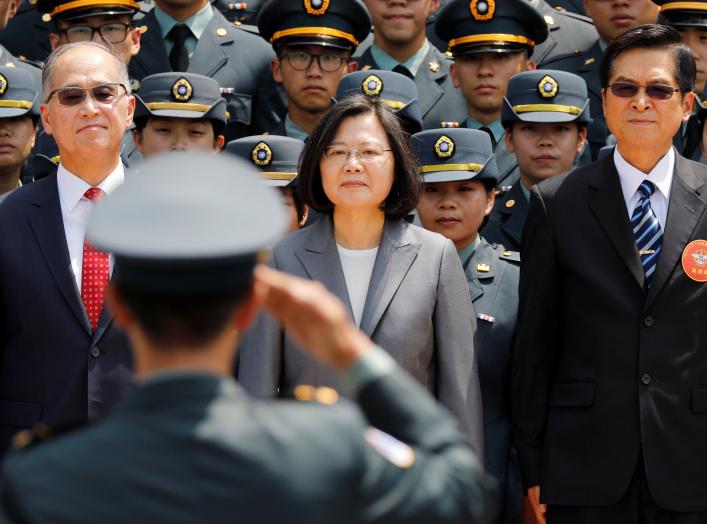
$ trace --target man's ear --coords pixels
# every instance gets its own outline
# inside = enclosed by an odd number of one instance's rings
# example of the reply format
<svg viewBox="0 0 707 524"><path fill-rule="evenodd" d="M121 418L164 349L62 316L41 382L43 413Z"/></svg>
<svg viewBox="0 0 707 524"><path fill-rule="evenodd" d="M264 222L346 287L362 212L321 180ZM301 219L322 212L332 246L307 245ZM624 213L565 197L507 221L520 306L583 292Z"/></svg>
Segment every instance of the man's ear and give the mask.
<svg viewBox="0 0 707 524"><path fill-rule="evenodd" d="M135 112L136 100L134 96L130 96L128 99L127 114L126 125L126 129L130 128L133 122L134 112Z"/></svg>
<svg viewBox="0 0 707 524"><path fill-rule="evenodd" d="M272 58L270 64L270 65L274 81L279 84L283 83L282 82L281 66L280 61L276 58Z"/></svg>
<svg viewBox="0 0 707 524"><path fill-rule="evenodd" d="M139 52L141 47L141 41L142 29L139 27L133 28L129 31L128 38L130 38L130 56L132 57L137 56Z"/></svg>
<svg viewBox="0 0 707 524"><path fill-rule="evenodd" d="M45 102L40 105L40 111L42 123L43 128L45 133L52 136L51 124L49 118L48 110L48 106Z"/></svg>
<svg viewBox="0 0 707 524"><path fill-rule="evenodd" d="M142 154L143 154L143 137L142 130L136 129L135 128L132 132L133 140L137 150Z"/></svg>
<svg viewBox="0 0 707 524"><path fill-rule="evenodd" d="M456 69L456 64L453 62L450 66L450 74L453 82L453 86L456 88L460 88L460 84L458 80Z"/></svg>
<svg viewBox="0 0 707 524"><path fill-rule="evenodd" d="M49 33L49 38L50 44L52 51L56 50L61 44L60 45L60 40L61 38L59 34L52 32Z"/></svg>
<svg viewBox="0 0 707 524"><path fill-rule="evenodd" d="M215 140L214 147L215 153L216 153L220 152L223 148L225 144L225 139L224 135L218 135Z"/></svg>
<svg viewBox="0 0 707 524"><path fill-rule="evenodd" d="M587 126L581 126L578 132L579 137L577 147L577 153L581 153L585 146L587 140L588 130Z"/></svg>
<svg viewBox="0 0 707 524"><path fill-rule="evenodd" d="M10 0L10 3L8 11L9 17L8 15L8 20L12 19L16 14L20 6L21 2L21 0Z"/></svg>

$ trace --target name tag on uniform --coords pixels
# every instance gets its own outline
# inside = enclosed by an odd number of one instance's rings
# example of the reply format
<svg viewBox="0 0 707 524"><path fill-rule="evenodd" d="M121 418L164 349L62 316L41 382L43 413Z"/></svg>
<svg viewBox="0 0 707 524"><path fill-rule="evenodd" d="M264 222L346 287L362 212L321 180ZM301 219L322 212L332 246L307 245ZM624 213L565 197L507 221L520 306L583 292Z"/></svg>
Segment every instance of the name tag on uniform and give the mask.
<svg viewBox="0 0 707 524"><path fill-rule="evenodd" d="M480 313L477 316L478 319L486 321L490 323L494 323L496 319L492 316Z"/></svg>

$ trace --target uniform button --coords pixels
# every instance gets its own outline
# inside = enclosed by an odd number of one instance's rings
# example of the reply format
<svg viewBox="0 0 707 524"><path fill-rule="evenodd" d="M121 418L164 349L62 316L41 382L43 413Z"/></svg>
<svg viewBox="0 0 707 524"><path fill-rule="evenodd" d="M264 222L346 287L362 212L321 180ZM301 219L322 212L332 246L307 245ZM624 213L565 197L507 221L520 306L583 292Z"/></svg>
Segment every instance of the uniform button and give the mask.
<svg viewBox="0 0 707 524"><path fill-rule="evenodd" d="M652 327L654 324L654 320L652 316L647 316L643 318L643 323L645 327Z"/></svg>
<svg viewBox="0 0 707 524"><path fill-rule="evenodd" d="M101 352L98 346L91 348L91 352L90 352L92 357L97 358L99 357Z"/></svg>
<svg viewBox="0 0 707 524"><path fill-rule="evenodd" d="M641 380L642 384L647 385L648 385L652 382L652 378L650 374L646 373L645 373L641 375Z"/></svg>

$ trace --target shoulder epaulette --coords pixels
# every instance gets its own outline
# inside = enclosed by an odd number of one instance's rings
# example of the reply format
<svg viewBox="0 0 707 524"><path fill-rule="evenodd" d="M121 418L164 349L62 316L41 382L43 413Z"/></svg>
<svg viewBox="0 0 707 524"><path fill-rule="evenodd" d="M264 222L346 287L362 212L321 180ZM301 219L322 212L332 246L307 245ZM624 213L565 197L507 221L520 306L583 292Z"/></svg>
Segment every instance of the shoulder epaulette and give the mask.
<svg viewBox="0 0 707 524"><path fill-rule="evenodd" d="M16 58L24 64L30 65L39 68L40 70L43 66L42 62L31 60L23 56L20 56Z"/></svg>
<svg viewBox="0 0 707 524"><path fill-rule="evenodd" d="M506 250L503 246L499 245L497 251L499 254L499 258L510 262L519 263L521 262L520 252L514 251Z"/></svg>
<svg viewBox="0 0 707 524"><path fill-rule="evenodd" d="M543 63L543 68L548 69L549 65L563 60L574 59L580 58L584 53L581 49L576 49L569 52L552 57L548 61Z"/></svg>
<svg viewBox="0 0 707 524"><path fill-rule="evenodd" d="M260 36L259 30L258 30L257 26L248 24L244 24L239 21L235 21L234 23L233 21L233 26L248 33L250 33L257 36Z"/></svg>
<svg viewBox="0 0 707 524"><path fill-rule="evenodd" d="M579 14L565 9L561 9L563 10L558 10L558 14L578 20L586 23L594 26L592 19L588 16Z"/></svg>

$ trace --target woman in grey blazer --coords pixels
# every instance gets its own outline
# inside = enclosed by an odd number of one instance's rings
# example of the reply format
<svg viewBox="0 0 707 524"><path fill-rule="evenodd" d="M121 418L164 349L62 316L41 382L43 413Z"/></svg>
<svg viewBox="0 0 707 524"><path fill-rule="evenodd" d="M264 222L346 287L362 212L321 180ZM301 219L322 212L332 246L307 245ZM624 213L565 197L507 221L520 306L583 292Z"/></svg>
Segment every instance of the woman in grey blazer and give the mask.
<svg viewBox="0 0 707 524"><path fill-rule="evenodd" d="M452 241L408 223L403 219L418 203L422 184L405 135L396 118L383 101L352 94L337 103L323 118L304 148L299 182L307 205L324 214L315 224L289 235L274 247L270 263L277 269L320 282L346 304L352 318L373 341L388 351L401 365L455 415L470 438L479 456L483 456L482 408L474 344L475 321L465 276ZM244 338L239 353L238 380L252 394L263 397L287 395L299 384L326 386L347 392L337 375L303 354L270 316L262 315Z"/></svg>

